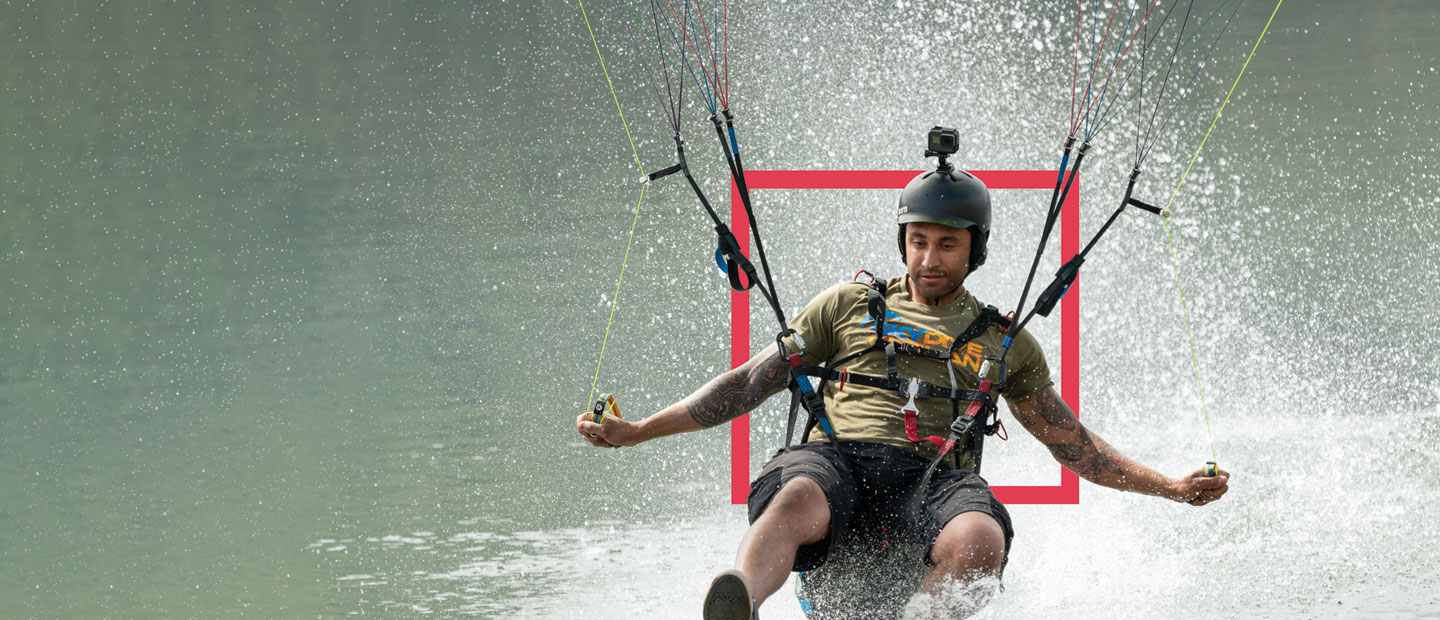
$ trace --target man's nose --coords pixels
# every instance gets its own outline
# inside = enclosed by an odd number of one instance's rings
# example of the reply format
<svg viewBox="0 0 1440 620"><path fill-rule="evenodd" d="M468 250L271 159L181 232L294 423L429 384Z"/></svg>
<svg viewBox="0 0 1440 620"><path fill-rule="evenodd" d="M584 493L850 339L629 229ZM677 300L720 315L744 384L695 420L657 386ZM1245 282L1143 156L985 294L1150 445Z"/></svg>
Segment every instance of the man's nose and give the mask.
<svg viewBox="0 0 1440 620"><path fill-rule="evenodd" d="M934 266L938 264L938 253L932 247L926 247L919 252L922 265L925 266Z"/></svg>

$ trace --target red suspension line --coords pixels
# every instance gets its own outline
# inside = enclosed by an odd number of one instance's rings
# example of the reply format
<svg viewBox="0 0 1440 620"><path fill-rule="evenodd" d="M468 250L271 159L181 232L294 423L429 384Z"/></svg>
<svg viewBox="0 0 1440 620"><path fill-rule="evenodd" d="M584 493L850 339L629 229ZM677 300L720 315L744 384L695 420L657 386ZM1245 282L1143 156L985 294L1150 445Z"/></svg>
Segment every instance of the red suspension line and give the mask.
<svg viewBox="0 0 1440 620"><path fill-rule="evenodd" d="M694 14L698 15L699 25L698 33L704 34L702 38L707 44L707 49L711 61L707 79L711 81L711 86L723 106L724 99L719 87L719 73L716 61L714 41L709 37L710 30L705 18L705 13L697 0ZM687 4L691 0L684 0ZM697 48L697 55L701 52Z"/></svg>
<svg viewBox="0 0 1440 620"><path fill-rule="evenodd" d="M1076 111L1075 104L1076 82L1078 75L1079 39L1079 27L1081 15L1084 0L1077 0L1077 10L1074 55L1074 62L1072 66L1072 80L1070 114L1071 112L1069 136L1074 136L1075 118Z"/></svg>
<svg viewBox="0 0 1440 620"><path fill-rule="evenodd" d="M722 11L723 21L722 25L723 35L723 53L724 81L725 85L724 92L724 100L721 102L728 108L729 79L728 68L728 0L722 1Z"/></svg>
<svg viewBox="0 0 1440 620"><path fill-rule="evenodd" d="M690 29L673 5L673 0L667 0L673 15L685 35L686 41L690 42L696 56L696 61L710 87L715 93L722 105L726 104L725 97L718 87L719 72L715 70L715 57L712 43L706 37L707 49L710 53L711 62L708 69L704 61L705 55L699 49L694 37L691 37ZM705 25L703 11L698 11L698 5L696 13L700 15L700 30L705 32ZM688 8L689 0L683 0Z"/></svg>
<svg viewBox="0 0 1440 620"><path fill-rule="evenodd" d="M1087 83L1087 87L1085 91L1085 99L1088 99L1090 93L1093 85L1094 69L1095 59L1101 56L1104 50L1105 45L1108 41L1108 34L1112 27L1114 18L1119 2L1117 1L1112 4L1112 11L1107 21L1107 26L1099 43L1099 48L1092 53L1092 58L1090 74ZM1079 128L1079 124L1072 119L1072 126L1069 133L1073 134Z"/></svg>
<svg viewBox="0 0 1440 620"><path fill-rule="evenodd" d="M1105 91L1118 66L1118 62L1126 56L1135 39L1153 11L1161 0L1157 0L1147 11L1140 23L1127 41L1125 46L1121 51L1105 80L1102 86L1102 92ZM1085 111L1087 117L1092 111L1098 107L1098 98L1090 103L1090 108Z"/></svg>

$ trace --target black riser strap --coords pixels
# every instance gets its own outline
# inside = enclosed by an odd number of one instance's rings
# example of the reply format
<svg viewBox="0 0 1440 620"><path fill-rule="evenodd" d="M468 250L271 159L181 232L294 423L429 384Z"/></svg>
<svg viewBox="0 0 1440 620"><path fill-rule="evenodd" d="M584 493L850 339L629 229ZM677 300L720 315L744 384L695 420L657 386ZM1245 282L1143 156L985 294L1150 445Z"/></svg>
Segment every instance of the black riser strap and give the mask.
<svg viewBox="0 0 1440 620"><path fill-rule="evenodd" d="M784 446L789 447L793 442L794 432L798 416L798 412L800 400L798 391L792 390L792 395L788 412L786 436Z"/></svg>
<svg viewBox="0 0 1440 620"><path fill-rule="evenodd" d="M714 227L717 234L717 245L726 264L726 274L732 288L737 291L747 291L757 283L755 267L741 251L736 238L727 226L722 223ZM748 282L742 283L740 277L742 270L747 278Z"/></svg>

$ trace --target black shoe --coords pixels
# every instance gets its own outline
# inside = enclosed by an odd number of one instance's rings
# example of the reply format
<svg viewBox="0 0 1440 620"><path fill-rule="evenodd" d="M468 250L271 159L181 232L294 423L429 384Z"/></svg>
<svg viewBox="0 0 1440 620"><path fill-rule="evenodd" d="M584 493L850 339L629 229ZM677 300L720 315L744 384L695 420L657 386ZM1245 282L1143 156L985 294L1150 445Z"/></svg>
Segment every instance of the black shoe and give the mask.
<svg viewBox="0 0 1440 620"><path fill-rule="evenodd" d="M758 605L754 598L747 580L741 572L731 568L717 575L711 583L704 602L703 620L758 620Z"/></svg>

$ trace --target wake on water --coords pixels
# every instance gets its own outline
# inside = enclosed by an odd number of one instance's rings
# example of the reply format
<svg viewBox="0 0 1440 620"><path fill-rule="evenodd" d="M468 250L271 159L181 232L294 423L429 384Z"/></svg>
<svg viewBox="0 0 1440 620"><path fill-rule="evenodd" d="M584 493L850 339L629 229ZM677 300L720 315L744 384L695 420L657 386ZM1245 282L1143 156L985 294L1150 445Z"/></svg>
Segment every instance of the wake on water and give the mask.
<svg viewBox="0 0 1440 620"><path fill-rule="evenodd" d="M1435 549L1440 548L1440 530L1427 515L1440 496L1440 412L1433 410L1376 416L1359 426L1344 416L1301 417L1301 412L1277 412L1258 402L1251 410L1235 412L1219 447L1235 479L1225 499L1203 509L1084 485L1079 506L1010 506L1017 533L1001 592L982 584L944 593L950 608L970 602L981 620L1058 614L1086 618L1419 618L1440 616ZM375 533L370 542L351 543L351 550L386 565L404 565L397 554L426 556L421 564L445 566L451 557L448 571L348 576L335 587L358 590L368 579L376 609L424 614L447 613L528 619L571 617L577 612L588 618L696 617L709 577L729 565L746 524L743 506L735 506L678 522L594 522L569 530L484 532L474 523L416 538ZM936 601L907 595L920 574L856 555L828 581L807 581L806 590L872 592L884 581L911 618ZM1162 456L1183 431L1163 428L1140 439L1111 431L1122 450L1167 472L1185 464ZM791 580L761 608L766 620L804 618ZM1348 427L1355 431L1342 440L1326 429Z"/></svg>
<svg viewBox="0 0 1440 620"><path fill-rule="evenodd" d="M1256 358L1282 358L1297 369L1256 373L1222 351L1201 363L1209 386L1231 390L1213 400L1218 460L1235 477L1225 499L1203 509L1083 485L1080 506L1010 506L1017 533L1003 587L974 617L985 619L1063 614L1083 618L1297 618L1373 616L1420 617L1440 614L1434 549L1440 548L1440 530L1426 508L1440 497L1440 417L1435 410L1355 411L1359 405L1335 405L1336 384L1316 377L1334 369L1281 335L1250 329L1254 317L1226 309L1206 313L1203 298L1196 300L1201 327L1264 351ZM555 545L557 554L534 564L552 586L509 610L520 617L557 617L569 609L584 609L590 617L695 617L709 576L730 564L745 523L743 508L733 506L673 525L659 515L645 524L607 524L599 531L555 533L571 544ZM1134 371L1148 344L1125 340L1137 330L1130 314L1091 323L1084 398L1096 413L1085 421L1103 437L1134 459L1174 476L1200 464L1175 447L1195 444L1195 420L1170 418L1163 395L1190 390ZM915 117L910 108L965 109L975 132L969 151L1003 161L1040 161L1032 152L1007 152L1005 139L989 139L986 127L1026 126L1027 117L995 116L993 100L958 106L952 100L907 100L901 105L884 99L862 112L869 116ZM922 54L872 54L865 90L884 90L873 82L927 75L931 62ZM970 82L993 80L1013 89L1024 63L997 53L969 55L949 65L967 67ZM813 105L811 99L771 97L754 106L760 135L795 135L809 130L785 124L783 110ZM899 569L872 566L855 556L853 571L835 570L830 582L806 583L842 594ZM1226 257L1185 268L1225 267L1236 283L1246 263L1262 263L1269 254L1239 238ZM1139 301L1097 286L1087 299L1134 313L1165 287L1132 287ZM803 617L789 583L761 609L766 619ZM1187 150L1159 153L1148 178L1178 179ZM1187 192L1221 195L1226 185L1203 177L1227 172L1223 158L1213 172L1200 171ZM896 139L884 125L869 140L855 140L854 150L883 152ZM1122 280L1124 268L1099 262L1089 274L1096 283ZM1274 302L1213 287L1203 293L1263 307ZM792 155L794 167L875 165L873 160L821 162ZM793 72L776 69L755 78L776 80L769 92L784 92ZM787 213L822 211L813 204L788 206L777 196L767 204ZM888 581L900 599L916 580L912 572ZM1218 197L1184 206L1195 211L1234 206ZM1109 239L1111 258L1141 247L1129 241ZM1181 234L1211 235L1209 229L1176 219ZM985 593L960 590L944 595L984 603ZM992 57L1008 59L1003 68L968 64ZM1177 398L1176 411L1190 411L1198 397ZM1286 196L1303 213L1311 196ZM776 263L816 269L813 258ZM1023 218L1007 212L1011 235ZM806 238L788 246L811 249L815 242ZM930 600L921 599L907 610L913 615ZM1097 382L1111 392L1090 393ZM604 584L594 585L593 575L604 573ZM491 592L489 605L505 599Z"/></svg>

